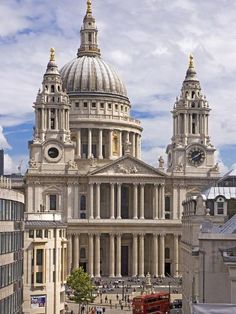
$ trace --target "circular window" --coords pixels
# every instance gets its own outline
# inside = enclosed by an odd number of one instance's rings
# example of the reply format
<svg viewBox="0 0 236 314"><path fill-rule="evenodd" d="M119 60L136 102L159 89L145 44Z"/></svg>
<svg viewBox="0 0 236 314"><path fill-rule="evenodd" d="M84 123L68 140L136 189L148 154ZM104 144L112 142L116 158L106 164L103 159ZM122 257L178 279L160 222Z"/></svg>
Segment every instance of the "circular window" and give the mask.
<svg viewBox="0 0 236 314"><path fill-rule="evenodd" d="M53 147L51 147L48 151L48 155L50 158L54 158L53 159L58 157L59 156L59 152L57 148Z"/></svg>

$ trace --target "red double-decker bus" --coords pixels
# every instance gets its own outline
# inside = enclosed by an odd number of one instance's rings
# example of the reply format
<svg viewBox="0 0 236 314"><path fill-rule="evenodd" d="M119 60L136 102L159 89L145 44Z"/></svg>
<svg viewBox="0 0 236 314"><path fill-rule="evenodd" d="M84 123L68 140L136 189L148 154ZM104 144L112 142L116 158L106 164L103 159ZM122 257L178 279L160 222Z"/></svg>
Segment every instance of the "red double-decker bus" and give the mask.
<svg viewBox="0 0 236 314"><path fill-rule="evenodd" d="M170 312L170 297L169 293L164 292L160 292L158 293L157 293L145 295L134 297L132 302L133 314L169 314Z"/></svg>

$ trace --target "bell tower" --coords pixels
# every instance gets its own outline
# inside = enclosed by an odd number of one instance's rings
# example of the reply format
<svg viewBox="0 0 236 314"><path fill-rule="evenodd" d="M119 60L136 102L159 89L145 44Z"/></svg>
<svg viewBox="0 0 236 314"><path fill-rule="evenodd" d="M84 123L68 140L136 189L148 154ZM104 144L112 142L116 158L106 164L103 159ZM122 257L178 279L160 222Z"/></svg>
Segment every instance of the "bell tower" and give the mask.
<svg viewBox="0 0 236 314"><path fill-rule="evenodd" d="M55 50L51 47L50 54L50 60L47 66L46 72L44 75L42 85L42 90L39 90L34 106L35 112L35 122L34 137L32 142L30 145L30 154L29 171L33 169L41 171L51 169L64 171L66 165L69 161L74 162L74 146L70 139L69 118L69 112L71 107L68 95L62 89L62 79L55 61Z"/></svg>
<svg viewBox="0 0 236 314"><path fill-rule="evenodd" d="M197 77L192 54L189 59L189 64L179 97L177 97L172 111L173 121L173 135L171 140L171 144L167 146L168 162L168 172L176 175L199 176L218 174L218 165L215 165L214 158L215 147L211 144L208 129L208 123L210 110L208 101L202 93L200 83Z"/></svg>

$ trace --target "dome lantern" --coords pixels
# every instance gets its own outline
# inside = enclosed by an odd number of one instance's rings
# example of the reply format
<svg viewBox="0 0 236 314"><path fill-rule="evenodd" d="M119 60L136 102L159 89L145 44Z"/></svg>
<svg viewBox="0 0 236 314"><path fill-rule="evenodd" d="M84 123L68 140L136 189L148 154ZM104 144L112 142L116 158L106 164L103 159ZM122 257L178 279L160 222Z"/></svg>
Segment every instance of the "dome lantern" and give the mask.
<svg viewBox="0 0 236 314"><path fill-rule="evenodd" d="M77 57L88 56L100 56L100 50L98 46L97 37L98 31L96 25L95 19L92 15L92 2L93 1L89 0L87 2L87 9L86 14L83 21L83 25L80 32L81 40L81 44L79 49L78 50Z"/></svg>

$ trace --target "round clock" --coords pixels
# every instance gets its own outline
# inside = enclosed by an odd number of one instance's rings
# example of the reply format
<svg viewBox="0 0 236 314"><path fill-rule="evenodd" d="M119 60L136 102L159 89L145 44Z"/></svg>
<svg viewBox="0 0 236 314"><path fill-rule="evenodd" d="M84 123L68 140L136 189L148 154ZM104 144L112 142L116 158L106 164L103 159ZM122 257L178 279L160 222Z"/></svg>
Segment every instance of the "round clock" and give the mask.
<svg viewBox="0 0 236 314"><path fill-rule="evenodd" d="M45 146L44 151L44 156L48 162L52 163L56 163L60 161L62 157L63 153L63 148L61 146L56 143L49 143Z"/></svg>
<svg viewBox="0 0 236 314"><path fill-rule="evenodd" d="M50 149L49 147L48 154L49 157L54 159L58 157L59 156L59 152L57 148L55 147L51 147Z"/></svg>
<svg viewBox="0 0 236 314"><path fill-rule="evenodd" d="M204 162L205 158L205 153L203 149L201 147L195 146L190 149L188 153L188 159L189 163L195 166L199 166L200 165Z"/></svg>

